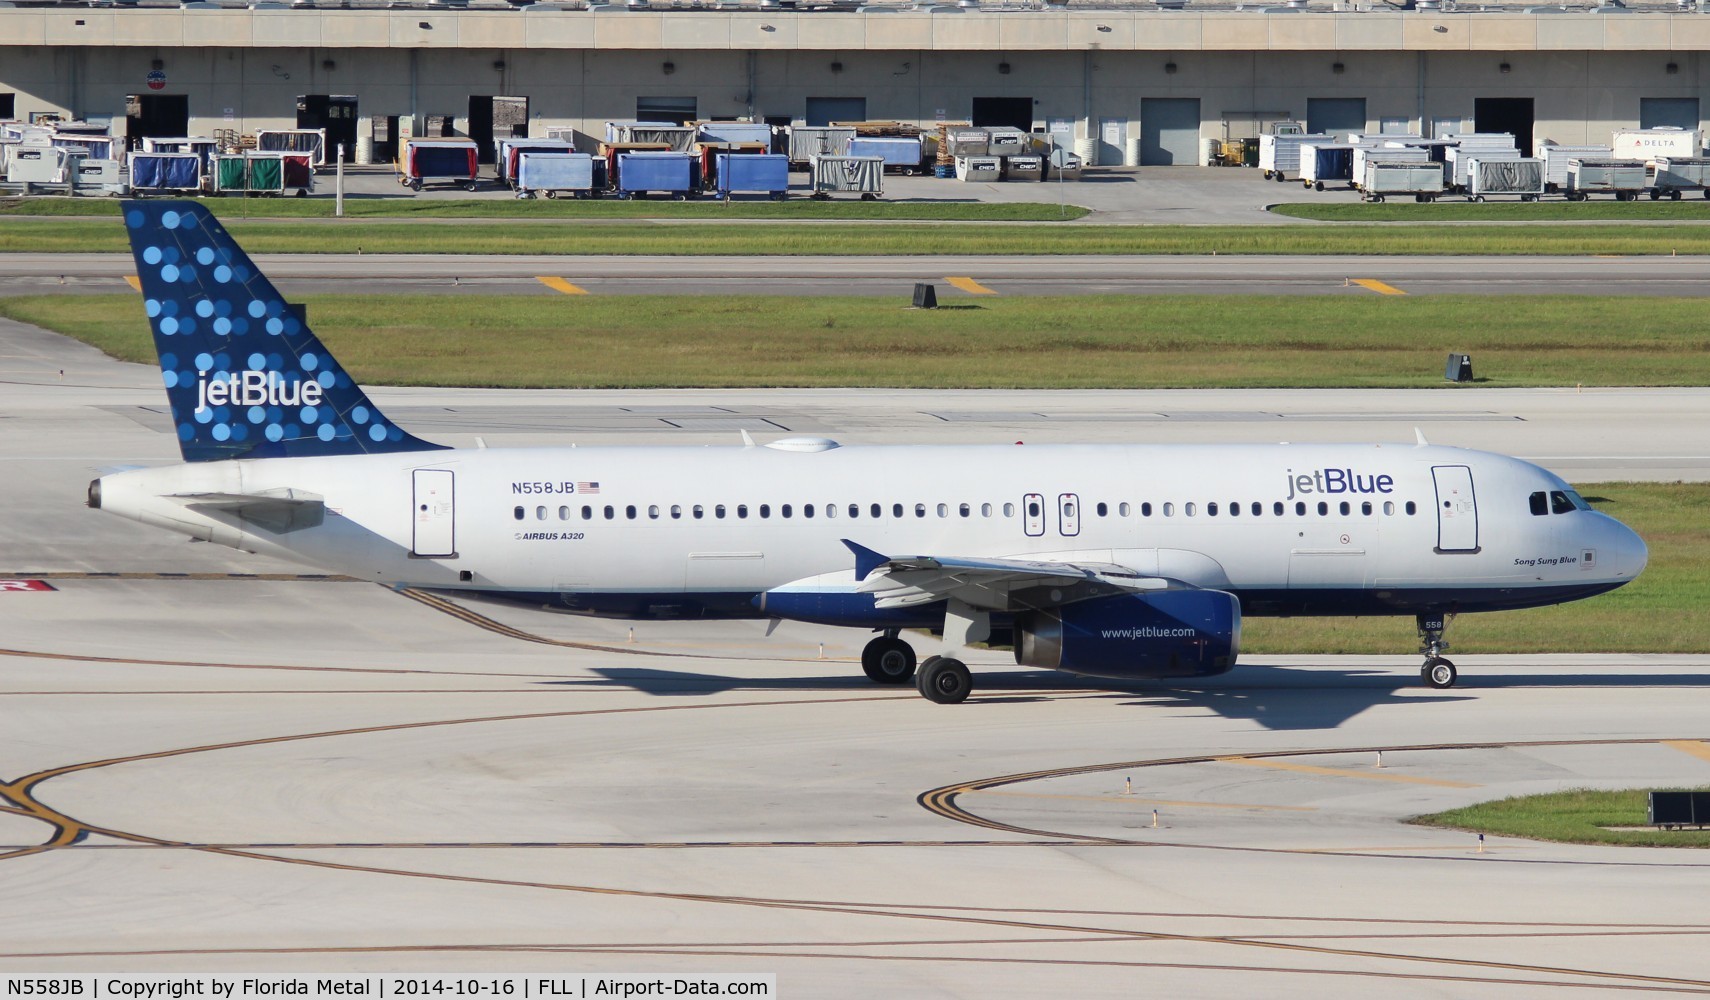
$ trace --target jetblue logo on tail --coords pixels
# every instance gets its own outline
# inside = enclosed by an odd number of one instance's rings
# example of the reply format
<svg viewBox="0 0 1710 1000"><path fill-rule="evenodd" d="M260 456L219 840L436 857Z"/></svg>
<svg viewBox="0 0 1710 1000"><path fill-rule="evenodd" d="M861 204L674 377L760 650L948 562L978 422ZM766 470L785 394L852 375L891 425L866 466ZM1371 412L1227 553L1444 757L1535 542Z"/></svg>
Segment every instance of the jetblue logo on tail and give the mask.
<svg viewBox="0 0 1710 1000"><path fill-rule="evenodd" d="M198 370L197 410L223 405L248 406L320 406L325 391L317 380L288 381L275 371L267 372L248 370L210 379L206 370Z"/></svg>

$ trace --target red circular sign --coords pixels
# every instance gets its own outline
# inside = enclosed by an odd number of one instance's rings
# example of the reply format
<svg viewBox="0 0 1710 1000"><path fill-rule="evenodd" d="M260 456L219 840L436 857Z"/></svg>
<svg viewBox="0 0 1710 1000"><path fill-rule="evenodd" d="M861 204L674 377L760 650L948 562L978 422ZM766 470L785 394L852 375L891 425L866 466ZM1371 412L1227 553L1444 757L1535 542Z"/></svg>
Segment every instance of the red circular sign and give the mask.
<svg viewBox="0 0 1710 1000"><path fill-rule="evenodd" d="M165 72L160 70L154 70L149 73L146 78L147 85L149 89L158 91L164 89L166 85L167 79Z"/></svg>

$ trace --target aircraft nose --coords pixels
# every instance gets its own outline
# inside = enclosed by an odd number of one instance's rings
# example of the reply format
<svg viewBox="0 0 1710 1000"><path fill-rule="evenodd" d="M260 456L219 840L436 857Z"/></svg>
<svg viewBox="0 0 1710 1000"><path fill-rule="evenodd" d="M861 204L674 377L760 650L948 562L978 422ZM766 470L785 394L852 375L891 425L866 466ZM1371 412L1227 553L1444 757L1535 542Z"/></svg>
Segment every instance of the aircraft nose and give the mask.
<svg viewBox="0 0 1710 1000"><path fill-rule="evenodd" d="M1637 577L1648 564L1648 548L1645 542L1632 528L1610 517L1604 533L1606 540L1601 544L1604 551L1599 553L1605 560L1604 570L1617 578L1630 579Z"/></svg>

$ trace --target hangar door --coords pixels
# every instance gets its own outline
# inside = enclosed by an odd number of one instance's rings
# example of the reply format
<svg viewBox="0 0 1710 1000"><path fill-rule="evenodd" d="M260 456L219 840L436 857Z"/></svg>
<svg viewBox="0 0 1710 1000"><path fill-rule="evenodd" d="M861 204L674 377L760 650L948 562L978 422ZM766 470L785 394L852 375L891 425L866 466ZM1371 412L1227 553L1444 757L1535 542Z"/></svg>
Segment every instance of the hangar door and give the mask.
<svg viewBox="0 0 1710 1000"><path fill-rule="evenodd" d="M1200 99L1143 98L1141 104L1141 165L1197 165L1200 161Z"/></svg>
<svg viewBox="0 0 1710 1000"><path fill-rule="evenodd" d="M806 102L805 122L810 127L823 127L833 121L856 122L867 120L866 97L807 97Z"/></svg>
<svg viewBox="0 0 1710 1000"><path fill-rule="evenodd" d="M1310 133L1321 134L1344 135L1348 133L1367 131L1366 102L1364 98L1309 98L1307 102L1307 126Z"/></svg>
<svg viewBox="0 0 1710 1000"><path fill-rule="evenodd" d="M1534 129L1534 103L1532 98L1474 98L1474 129L1478 132L1509 132L1515 134L1517 147L1522 156L1532 156Z"/></svg>
<svg viewBox="0 0 1710 1000"><path fill-rule="evenodd" d="M1691 130L1699 128L1699 102L1697 98L1640 98L1640 127L1645 129L1668 126Z"/></svg>

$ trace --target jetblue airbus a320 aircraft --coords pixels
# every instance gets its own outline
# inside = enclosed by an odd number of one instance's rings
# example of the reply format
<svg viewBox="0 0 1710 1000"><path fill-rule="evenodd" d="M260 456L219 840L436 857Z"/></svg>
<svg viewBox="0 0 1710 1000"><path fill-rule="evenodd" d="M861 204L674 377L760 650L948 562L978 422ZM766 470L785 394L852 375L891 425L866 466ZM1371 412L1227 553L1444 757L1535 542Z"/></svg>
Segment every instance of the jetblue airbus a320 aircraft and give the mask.
<svg viewBox="0 0 1710 1000"><path fill-rule="evenodd" d="M215 219L193 202L127 203L123 209L185 464L110 474L90 484L89 505L188 535L387 584L505 598L595 615L658 618L735 617L786 619L875 630L862 664L877 683L907 683L940 704L965 700L973 682L955 652L972 641L1012 642L1018 663L1108 678L1208 676L1235 665L1242 615L1415 615L1421 632L1424 682L1440 689L1455 684L1456 668L1442 655L1444 623L1455 613L1543 606L1603 593L1631 581L1646 564L1646 546L1631 529L1590 507L1557 475L1512 457L1427 445L844 447L820 438L789 438L758 447L637 447L452 450L421 441L393 424L372 404ZM901 629L941 632L943 653L917 663Z"/></svg>

